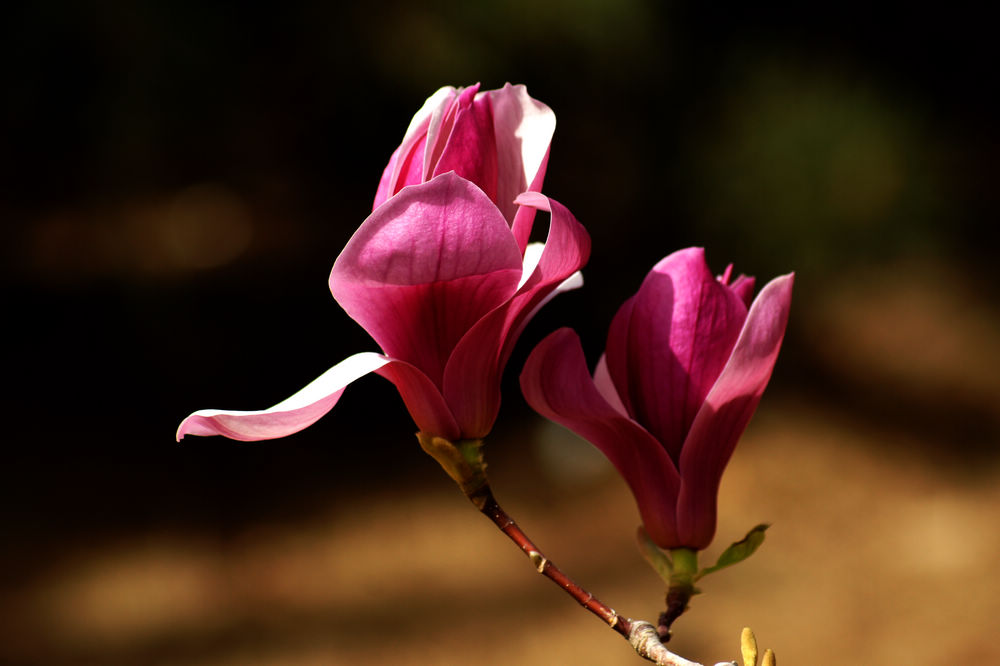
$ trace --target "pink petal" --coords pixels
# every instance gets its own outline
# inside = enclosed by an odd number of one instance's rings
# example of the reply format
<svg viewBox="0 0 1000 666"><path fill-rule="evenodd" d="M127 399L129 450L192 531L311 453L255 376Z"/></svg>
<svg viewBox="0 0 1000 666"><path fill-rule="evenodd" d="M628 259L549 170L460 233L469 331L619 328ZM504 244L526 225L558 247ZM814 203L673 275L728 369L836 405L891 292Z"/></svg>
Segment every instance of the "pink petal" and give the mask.
<svg viewBox="0 0 1000 666"><path fill-rule="evenodd" d="M771 375L782 342L788 319L794 275L790 274L775 279L765 286L752 305L731 356L698 413L684 444L680 459L682 483L678 507L678 523L681 537L686 545L695 548L703 548L710 542L715 531L717 493L722 473L739 439L757 406Z"/></svg>
<svg viewBox="0 0 1000 666"><path fill-rule="evenodd" d="M746 316L746 307L737 295L715 278L705 262L703 248L691 248L673 253L658 263L644 281L636 295L628 325L627 351L628 399L622 401L631 406L633 417L660 440L675 461L679 459L682 444L694 418L729 357ZM609 367L621 393L620 379L615 373L622 361L612 357L620 352L620 347L608 345Z"/></svg>
<svg viewBox="0 0 1000 666"><path fill-rule="evenodd" d="M555 128L555 115L548 106L531 98L523 85L512 86L508 83L503 88L480 94L489 96L492 104L495 129L499 179L496 200L501 211L508 222L513 223L517 214L522 217L521 223L513 226L522 251L527 244L530 233L530 218L535 214L533 209L518 209L514 204L515 197L527 190L541 191L550 144ZM527 225L527 234L520 228Z"/></svg>
<svg viewBox="0 0 1000 666"><path fill-rule="evenodd" d="M374 211L356 232L334 264L329 285L336 300L375 339L389 357L413 364L440 387L447 359L462 336L487 313L512 297L521 274L521 255L500 212L478 187L450 172L418 186L406 187Z"/></svg>
<svg viewBox="0 0 1000 666"><path fill-rule="evenodd" d="M578 336L571 329L563 328L547 336L530 354L520 377L522 391L528 403L540 414L566 427L589 441L605 454L626 481L636 499L646 530L658 545L668 548L678 543L675 522L675 505L680 479L672 461L654 437L639 425L619 412L601 396L589 374Z"/></svg>
<svg viewBox="0 0 1000 666"><path fill-rule="evenodd" d="M579 281L571 278L589 259L590 241L588 234L567 209L557 202L537 193L528 193L518 199L519 203L551 212L549 235L534 269L526 279L522 279L516 295L505 305L491 312L472 328L456 347L447 364L444 379L444 394L465 434L478 437L488 433L494 423L500 404L499 386L501 374L517 339L530 318L546 300L563 290L577 286Z"/></svg>
<svg viewBox="0 0 1000 666"><path fill-rule="evenodd" d="M447 141L429 176L434 176L451 171L476 184L495 203L497 198L497 152L490 98L486 96L475 98L478 85L462 91L459 100L455 105L456 110L450 134L438 142Z"/></svg>
<svg viewBox="0 0 1000 666"><path fill-rule="evenodd" d="M353 355L333 367L294 395L269 409L257 411L202 410L195 412L182 421L176 435L178 441L188 434L201 436L222 435L236 440L251 441L279 438L295 433L309 426L332 409L348 384L371 372L381 370L390 360L379 354L367 352Z"/></svg>
<svg viewBox="0 0 1000 666"><path fill-rule="evenodd" d="M459 88L440 106L432 114L427 133L427 146L423 156L423 172L425 180L429 180L434 173L435 167L443 152L451 133L454 122L459 109L469 104L478 89L478 84L470 88Z"/></svg>

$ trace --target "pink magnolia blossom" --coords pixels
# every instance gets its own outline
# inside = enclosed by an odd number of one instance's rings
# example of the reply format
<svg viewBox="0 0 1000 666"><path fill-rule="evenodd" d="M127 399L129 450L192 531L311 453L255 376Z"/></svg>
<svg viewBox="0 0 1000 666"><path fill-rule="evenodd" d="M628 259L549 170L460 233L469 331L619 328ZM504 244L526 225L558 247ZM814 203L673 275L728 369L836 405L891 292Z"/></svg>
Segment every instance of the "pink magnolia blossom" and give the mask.
<svg viewBox="0 0 1000 666"><path fill-rule="evenodd" d="M524 395L533 409L588 439L606 455L627 482L637 502L645 530L659 547L703 549L712 541L716 527L717 494L721 476L737 442L755 410L772 372L787 324L794 275L789 274L770 281L751 304L754 280L743 275L730 283L731 265L719 279L709 271L702 248L691 248L674 253L659 262L647 276L637 293L623 304L611 323L606 350L591 378L578 336L570 329L560 329L546 337L530 354L520 378Z"/></svg>
<svg viewBox="0 0 1000 666"><path fill-rule="evenodd" d="M406 186L422 183L438 175L451 171L476 184L497 206L510 225L522 251L527 244L534 212L532 208L518 207L513 201L524 191L540 191L546 168L551 140L555 127L555 116L549 107L531 98L523 85L505 85L502 89L479 92L479 84L464 88L443 87L431 96L413 118L401 144L394 152L382 176L374 202L376 208Z"/></svg>
<svg viewBox="0 0 1000 666"><path fill-rule="evenodd" d="M500 404L500 375L523 327L539 307L559 292L581 285L579 271L589 258L590 238L566 207L534 191L516 197L517 206L550 212L548 240L522 248L501 211L477 185L450 171L420 184L404 187L375 209L336 259L329 281L334 298L375 340L385 353L363 352L345 359L288 399L262 412L201 410L183 420L176 435L222 435L242 441L283 437L311 425L333 407L349 383L373 371L394 383L420 431L452 440L483 438L494 424Z"/></svg>

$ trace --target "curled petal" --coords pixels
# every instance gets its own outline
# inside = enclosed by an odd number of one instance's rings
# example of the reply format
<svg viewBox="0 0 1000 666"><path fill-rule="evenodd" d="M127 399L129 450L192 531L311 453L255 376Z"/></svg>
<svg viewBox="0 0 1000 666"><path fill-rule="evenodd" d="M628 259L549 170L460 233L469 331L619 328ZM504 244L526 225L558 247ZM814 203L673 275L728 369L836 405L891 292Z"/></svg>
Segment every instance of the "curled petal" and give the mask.
<svg viewBox="0 0 1000 666"><path fill-rule="evenodd" d="M650 433L609 404L597 389L588 371L578 336L570 329L562 328L547 336L530 354L520 377L522 391L528 403L542 415L568 428L595 445L613 464L628 484L637 502L646 530L659 546L667 548L679 545L675 522L676 497L680 486L680 478L674 464L661 446Z"/></svg>
<svg viewBox="0 0 1000 666"><path fill-rule="evenodd" d="M542 306L557 294L582 286L582 276L579 272L589 260L591 248L591 240L588 233L564 205L537 192L525 192L515 200L523 208L537 209L550 213L550 224L548 234L535 266L526 279L523 274L516 294L507 313L506 337L501 355L502 364L506 362L517 340L527 323ZM531 255L526 251L526 260Z"/></svg>
<svg viewBox="0 0 1000 666"><path fill-rule="evenodd" d="M717 493L722 473L739 439L755 410L772 373L787 325L794 275L790 274L773 279L754 300L731 356L696 417L684 445L680 460L682 483L678 504L678 527L685 546L703 549L710 542L715 530Z"/></svg>
<svg viewBox="0 0 1000 666"><path fill-rule="evenodd" d="M374 338L389 357L412 363L440 387L446 361L461 337L488 312L509 300L516 290L521 274L521 255L500 212L478 187L450 172L420 185L408 187L377 208L356 232L334 264L329 281L335 300Z"/></svg>
<svg viewBox="0 0 1000 666"><path fill-rule="evenodd" d="M589 258L590 240L586 232L567 209L557 202L537 193L527 193L517 200L523 205L539 208L552 212L548 237L538 256L535 249L530 248L525 257L526 268L537 258L536 266L525 279L527 268L522 271L520 286L513 298L484 317L462 338L448 361L444 378L444 394L466 437L482 437L493 426L500 404L500 376L519 335L530 319L545 302L561 292L579 286L583 280L576 274Z"/></svg>
<svg viewBox="0 0 1000 666"><path fill-rule="evenodd" d="M249 411L200 410L187 417L179 426L176 435L178 441L188 434L201 436L220 435L242 441L254 441L284 437L308 427L332 409L348 384L369 373L383 368L390 360L379 354L366 352L353 355L334 366L294 395L266 410Z"/></svg>

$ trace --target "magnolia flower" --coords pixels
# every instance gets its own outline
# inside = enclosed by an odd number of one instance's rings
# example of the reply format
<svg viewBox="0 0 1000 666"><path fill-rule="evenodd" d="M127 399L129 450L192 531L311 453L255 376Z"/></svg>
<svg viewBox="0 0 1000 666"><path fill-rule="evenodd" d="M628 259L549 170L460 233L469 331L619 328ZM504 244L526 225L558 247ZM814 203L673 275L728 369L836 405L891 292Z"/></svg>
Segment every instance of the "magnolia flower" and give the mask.
<svg viewBox="0 0 1000 666"><path fill-rule="evenodd" d="M510 225L522 251L527 243L534 211L529 208L515 206L515 198L524 191L540 191L547 163L549 147L555 127L555 116L549 107L531 98L523 85L512 86L508 83L502 89L479 92L479 83L466 88L443 87L431 96L413 118L401 144L394 152L382 176L374 203L376 208L407 185L419 184L451 170L474 183L494 202Z"/></svg>
<svg viewBox="0 0 1000 666"><path fill-rule="evenodd" d="M417 426L424 433L452 441L484 438L495 421L500 404L499 379L517 337L536 310L557 293L583 284L578 271L588 261L590 236L564 206L534 191L522 194L515 200L519 207L548 211L551 219L547 241L522 248L502 212L478 186L450 171L421 184L405 187L381 204L358 229L335 262L329 281L334 298L375 340L385 353L364 352L345 359L289 399L261 412L201 410L183 420L176 435L222 435L242 441L284 437L312 424L333 407L348 384L373 371L394 383Z"/></svg>
<svg viewBox="0 0 1000 666"><path fill-rule="evenodd" d="M579 339L572 330L563 328L546 337L530 354L520 379L524 395L533 409L589 440L606 455L627 482L637 502L646 532L660 548L704 549L712 540L716 527L717 494L721 476L739 438L755 410L772 372L787 324L793 280L792 273L770 281L751 304L754 280L742 275L730 283L732 266L718 279L709 271L701 247L678 251L660 261L646 277L638 292L619 309L610 327L606 349L591 379Z"/></svg>

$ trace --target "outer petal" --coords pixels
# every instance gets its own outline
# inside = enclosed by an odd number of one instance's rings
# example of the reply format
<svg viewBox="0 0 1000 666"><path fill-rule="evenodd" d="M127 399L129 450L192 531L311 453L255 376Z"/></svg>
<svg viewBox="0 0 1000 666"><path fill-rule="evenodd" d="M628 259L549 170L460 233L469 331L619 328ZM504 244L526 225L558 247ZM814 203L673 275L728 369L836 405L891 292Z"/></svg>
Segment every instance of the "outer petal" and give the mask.
<svg viewBox="0 0 1000 666"><path fill-rule="evenodd" d="M628 400L623 401L633 409L633 417L647 428L667 449L675 461L679 459L682 444L694 418L729 357L746 317L746 307L739 297L715 278L705 262L703 248L691 248L673 253L658 263L644 281L636 296L629 324L627 346ZM618 363L612 361L612 347L608 346L609 364L617 384L620 379L614 373Z"/></svg>
<svg viewBox="0 0 1000 666"><path fill-rule="evenodd" d="M526 220L528 233L522 233L518 227L524 224L513 226L522 250L527 244L530 226L529 214L532 218L534 210L516 209L513 199L526 190L541 191L549 147L555 127L555 115L548 106L531 98L523 85L512 86L508 83L502 89L486 92L492 102L496 139L499 179L497 190L497 203L505 218L511 223L523 211L522 220Z"/></svg>
<svg viewBox="0 0 1000 666"><path fill-rule="evenodd" d="M379 354L367 352L353 355L336 365L291 397L266 410L244 411L202 410L195 412L182 421L176 435L178 441L188 434L204 436L221 435L237 440L252 441L284 437L306 428L328 412L336 403L348 384L368 373L382 369L390 360Z"/></svg>
<svg viewBox="0 0 1000 666"><path fill-rule="evenodd" d="M772 373L787 325L794 275L790 274L775 279L765 286L753 303L731 356L700 410L686 439L680 459L682 483L678 507L678 524L684 545L702 549L709 544L715 532L717 492L722 473L739 439L757 406Z"/></svg>
<svg viewBox="0 0 1000 666"><path fill-rule="evenodd" d="M675 522L675 508L680 479L672 461L657 441L642 427L616 410L601 396L589 374L578 336L571 329L563 328L547 336L530 354L520 377L522 391L528 403L542 415L572 430L592 443L606 455L628 484L637 502L646 530L657 544L667 549L678 544Z"/></svg>
<svg viewBox="0 0 1000 666"><path fill-rule="evenodd" d="M508 315L507 335L502 359L505 363L517 338L530 317L534 315L540 305L551 297L552 289L560 286L588 262L591 249L591 239L585 229L564 205L537 192L524 192L515 201L522 207L550 212L550 223L549 232L537 265L526 280L522 279Z"/></svg>
<svg viewBox="0 0 1000 666"><path fill-rule="evenodd" d="M512 298L521 274L521 256L508 228L493 203L475 185L449 172L421 185L405 188L372 213L350 240L333 267L330 279L331 292L343 308L371 334L389 357L412 363L440 387L446 360L461 337L488 312Z"/></svg>
<svg viewBox="0 0 1000 666"><path fill-rule="evenodd" d="M373 205L373 209L407 185L418 184L425 180L424 163L428 134L433 119L437 118L438 125L443 114L451 105L457 94L455 88L448 86L441 88L428 98L412 119L401 144L394 152L383 173Z"/></svg>
<svg viewBox="0 0 1000 666"><path fill-rule="evenodd" d="M537 193L527 193L517 200L523 204L552 211L549 235L534 269L527 278L522 280L516 295L506 304L489 313L459 342L447 364L444 380L444 394L466 437L479 437L488 433L495 420L500 404L500 376L516 341L527 322L543 303L560 291L574 288L581 283L572 277L589 259L590 239L586 232L564 206ZM529 253L526 258L530 261L533 253Z"/></svg>

